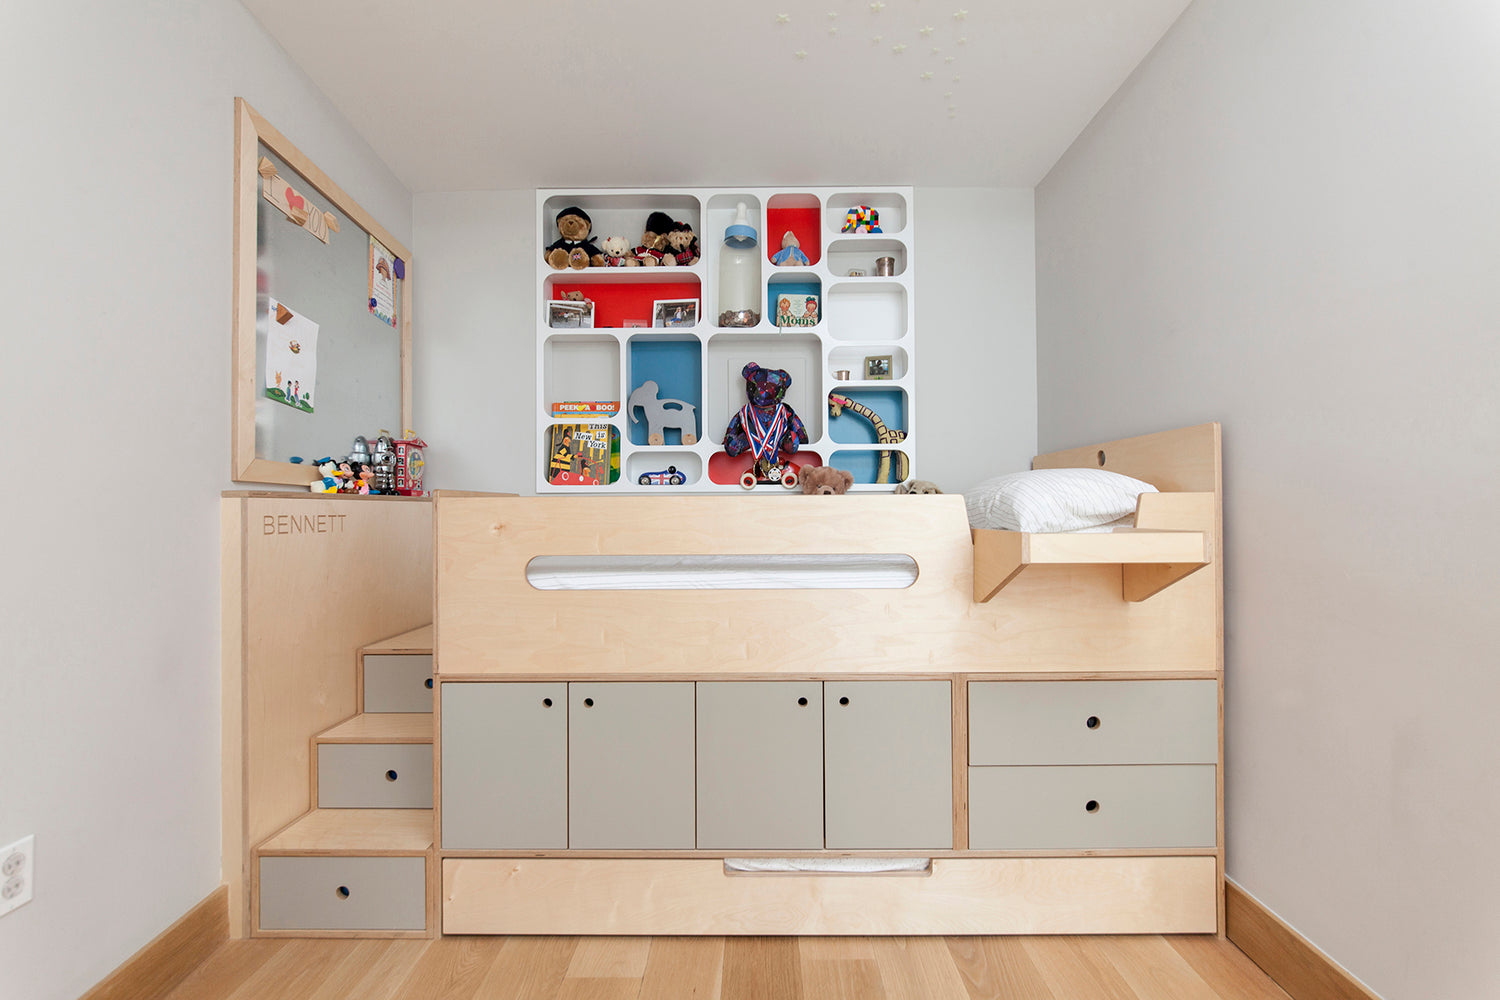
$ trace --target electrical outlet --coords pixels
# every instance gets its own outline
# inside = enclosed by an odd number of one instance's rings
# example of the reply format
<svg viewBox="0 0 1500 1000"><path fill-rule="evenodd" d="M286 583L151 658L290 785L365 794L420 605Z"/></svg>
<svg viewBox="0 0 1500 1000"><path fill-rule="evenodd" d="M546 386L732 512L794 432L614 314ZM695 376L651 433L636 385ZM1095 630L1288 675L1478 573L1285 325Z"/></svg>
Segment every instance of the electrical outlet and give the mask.
<svg viewBox="0 0 1500 1000"><path fill-rule="evenodd" d="M0 848L0 917L33 899L34 879L34 836L28 836L12 844Z"/></svg>

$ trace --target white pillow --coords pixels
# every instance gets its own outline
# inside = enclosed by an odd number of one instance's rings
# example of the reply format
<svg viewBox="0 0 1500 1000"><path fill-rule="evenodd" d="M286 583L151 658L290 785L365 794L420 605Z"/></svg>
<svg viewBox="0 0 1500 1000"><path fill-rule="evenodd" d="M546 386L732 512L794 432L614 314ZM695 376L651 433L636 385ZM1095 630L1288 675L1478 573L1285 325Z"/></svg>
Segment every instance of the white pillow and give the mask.
<svg viewBox="0 0 1500 1000"><path fill-rule="evenodd" d="M1140 493L1158 491L1151 484L1101 469L1078 468L1028 471L995 477L980 484L964 494L971 527L1040 533L1082 531L1109 524L1134 514Z"/></svg>

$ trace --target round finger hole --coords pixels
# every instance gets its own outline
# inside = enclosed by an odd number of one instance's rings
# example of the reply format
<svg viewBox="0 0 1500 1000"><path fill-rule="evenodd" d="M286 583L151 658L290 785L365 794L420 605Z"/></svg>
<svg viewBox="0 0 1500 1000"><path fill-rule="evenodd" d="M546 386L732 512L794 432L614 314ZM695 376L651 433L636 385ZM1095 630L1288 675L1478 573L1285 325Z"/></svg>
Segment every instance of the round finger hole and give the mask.
<svg viewBox="0 0 1500 1000"><path fill-rule="evenodd" d="M1085 806L1086 811L1090 813L1097 813L1100 807L1099 804L1096 800L1089 800Z"/></svg>
<svg viewBox="0 0 1500 1000"><path fill-rule="evenodd" d="M348 899L351 893L348 887L340 885L335 892L339 899Z"/></svg>
<svg viewBox="0 0 1500 1000"><path fill-rule="evenodd" d="M425 687L430 690L434 688L434 682L432 678L427 678L424 682Z"/></svg>
<svg viewBox="0 0 1500 1000"><path fill-rule="evenodd" d="M849 698L846 696L839 698L839 705L849 705Z"/></svg>
<svg viewBox="0 0 1500 1000"><path fill-rule="evenodd" d="M594 704L594 700L591 698L584 698L584 705L591 708Z"/></svg>
<svg viewBox="0 0 1500 1000"><path fill-rule="evenodd" d="M1096 716L1090 716L1086 721L1086 727L1092 730L1100 728L1100 719Z"/></svg>
<svg viewBox="0 0 1500 1000"><path fill-rule="evenodd" d="M552 699L549 697L543 699L543 705L550 708L553 704Z"/></svg>
<svg viewBox="0 0 1500 1000"><path fill-rule="evenodd" d="M798 706L805 706L809 703L806 697L799 697L798 702Z"/></svg>
<svg viewBox="0 0 1500 1000"><path fill-rule="evenodd" d="M398 778L398 773L394 770L387 770L385 773L385 777L388 782L395 782Z"/></svg>

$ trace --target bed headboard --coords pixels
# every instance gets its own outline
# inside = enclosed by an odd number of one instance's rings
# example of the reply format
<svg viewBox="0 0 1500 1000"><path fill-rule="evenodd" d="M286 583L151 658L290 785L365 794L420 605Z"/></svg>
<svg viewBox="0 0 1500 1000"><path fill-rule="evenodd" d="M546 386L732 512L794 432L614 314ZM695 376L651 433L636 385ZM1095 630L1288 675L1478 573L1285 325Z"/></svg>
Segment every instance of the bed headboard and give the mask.
<svg viewBox="0 0 1500 1000"><path fill-rule="evenodd" d="M1033 461L1033 469L1082 468L1102 468L1151 483L1164 492L1198 492L1219 494L1221 487L1221 431L1219 423L1208 423L1195 426L1037 455Z"/></svg>

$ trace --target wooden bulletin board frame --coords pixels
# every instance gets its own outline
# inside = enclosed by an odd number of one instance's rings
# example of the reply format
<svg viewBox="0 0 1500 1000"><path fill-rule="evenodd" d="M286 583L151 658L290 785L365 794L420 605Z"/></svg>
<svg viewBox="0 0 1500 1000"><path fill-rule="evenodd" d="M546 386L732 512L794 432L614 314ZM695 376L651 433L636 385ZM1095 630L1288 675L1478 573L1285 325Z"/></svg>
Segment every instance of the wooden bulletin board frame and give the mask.
<svg viewBox="0 0 1500 1000"><path fill-rule="evenodd" d="M405 262L407 270L401 285L398 323L400 335L400 427L391 429L399 434L412 425L411 319L412 311L412 257L408 249L242 98L235 98L235 155L233 371L232 376L232 481L305 486L315 478L314 467L257 457L255 413L257 395L256 346L257 293L257 208L261 182L257 170L258 148L261 142L353 222Z"/></svg>

